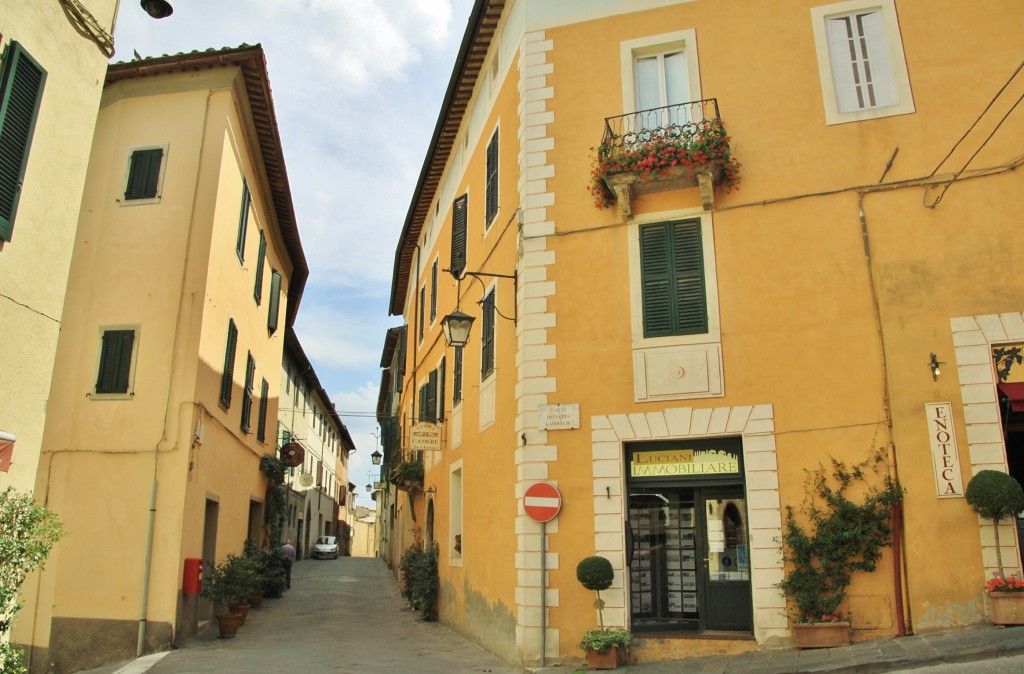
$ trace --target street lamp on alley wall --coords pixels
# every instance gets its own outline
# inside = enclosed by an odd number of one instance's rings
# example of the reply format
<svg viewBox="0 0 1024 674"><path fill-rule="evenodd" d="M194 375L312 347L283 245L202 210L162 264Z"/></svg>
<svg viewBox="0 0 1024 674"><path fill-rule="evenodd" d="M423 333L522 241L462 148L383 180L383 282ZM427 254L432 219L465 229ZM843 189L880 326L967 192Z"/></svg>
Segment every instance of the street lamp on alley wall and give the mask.
<svg viewBox="0 0 1024 674"><path fill-rule="evenodd" d="M165 18L169 16L173 13L173 8L167 0L141 0L141 6L152 18L159 19Z"/></svg>

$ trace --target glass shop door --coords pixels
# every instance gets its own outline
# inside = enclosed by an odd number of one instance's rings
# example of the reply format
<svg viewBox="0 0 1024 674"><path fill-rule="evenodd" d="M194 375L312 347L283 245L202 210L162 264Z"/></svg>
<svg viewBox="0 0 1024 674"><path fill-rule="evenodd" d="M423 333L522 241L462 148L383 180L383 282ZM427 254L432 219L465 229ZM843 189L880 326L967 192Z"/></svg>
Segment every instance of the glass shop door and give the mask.
<svg viewBox="0 0 1024 674"><path fill-rule="evenodd" d="M750 588L749 555L746 512L742 486L705 488L656 487L630 488L626 531L627 561L629 568L631 623L634 632L695 630L752 631L752 601Z"/></svg>

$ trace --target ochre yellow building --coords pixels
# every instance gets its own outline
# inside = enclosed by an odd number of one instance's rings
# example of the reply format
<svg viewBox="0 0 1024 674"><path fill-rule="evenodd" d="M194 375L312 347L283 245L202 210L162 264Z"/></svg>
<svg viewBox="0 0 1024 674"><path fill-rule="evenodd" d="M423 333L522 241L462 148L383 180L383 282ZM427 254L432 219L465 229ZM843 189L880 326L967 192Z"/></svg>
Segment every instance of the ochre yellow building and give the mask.
<svg viewBox="0 0 1024 674"><path fill-rule="evenodd" d="M37 497L61 517L66 533L26 601L26 613L15 639L30 648L32 671L71 672L184 642L209 615L210 606L182 593L185 558L219 561L228 553L241 553L245 539L263 543L267 482L259 468L260 457L276 451L276 423L285 330L292 324L308 271L297 231L262 48L243 47L115 64L108 69L92 150L75 246L36 488Z"/></svg>
<svg viewBox="0 0 1024 674"><path fill-rule="evenodd" d="M941 4L912 0L738 2L478 0L474 9L397 248L390 311L406 321L386 342L381 406L388 470L423 453L423 487L393 488L380 502L381 555L393 563L416 541L438 542L441 585L439 619L514 663L577 662L581 633L599 624L592 597L574 578L578 560L597 553L612 561L617 580L605 593L604 623L631 629L635 661L790 646L786 601L776 585L785 576L780 539L785 509L803 502L806 472L833 458L852 463L881 448L906 492L896 540L874 573L856 576L843 611L853 614L854 640L970 625L986 620L985 580L996 569L992 527L973 514L962 495L973 473L991 467L1024 479L1016 390L1004 373L1008 350L1024 338L1024 290L1012 252L1022 205L1019 164L1024 153L1024 114L1013 106L1024 91L1018 69L1024 7L1008 0ZM705 156L668 176L591 179L600 144L642 154L661 135L707 139ZM559 486L562 508L545 532L524 511L525 490L542 480ZM447 347L441 320L457 310L475 319L468 345ZM1021 566L1015 528L1004 522L1001 539L1010 570ZM646 546L657 532L667 536L660 568Z"/></svg>

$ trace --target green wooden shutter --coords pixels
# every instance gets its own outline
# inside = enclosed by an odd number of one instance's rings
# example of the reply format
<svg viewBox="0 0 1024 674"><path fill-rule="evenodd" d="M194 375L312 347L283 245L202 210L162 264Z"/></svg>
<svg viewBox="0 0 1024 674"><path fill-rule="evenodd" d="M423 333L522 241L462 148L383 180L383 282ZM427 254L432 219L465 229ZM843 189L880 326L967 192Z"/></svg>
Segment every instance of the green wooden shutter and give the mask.
<svg viewBox="0 0 1024 674"><path fill-rule="evenodd" d="M438 279L438 262L436 259L432 265L431 278L430 318L432 322L433 322L437 314L437 301Z"/></svg>
<svg viewBox="0 0 1024 674"><path fill-rule="evenodd" d="M18 42L12 41L9 45L0 78L0 241L12 240L14 222L34 131L47 73L24 49Z"/></svg>
<svg viewBox="0 0 1024 674"><path fill-rule="evenodd" d="M446 360L443 356L438 369L438 404L437 419L442 422L445 418L445 414L446 364Z"/></svg>
<svg viewBox="0 0 1024 674"><path fill-rule="evenodd" d="M244 433L250 431L251 410L253 399L253 388L255 373L255 361L250 351L247 355L247 362L246 373L241 414L241 428Z"/></svg>
<svg viewBox="0 0 1024 674"><path fill-rule="evenodd" d="M461 402L462 398L462 384L463 362L463 347L455 347L454 352L453 375L453 404Z"/></svg>
<svg viewBox="0 0 1024 674"><path fill-rule="evenodd" d="M423 340L425 333L426 288L421 286L419 296L419 305L418 328L418 336L419 342Z"/></svg>
<svg viewBox="0 0 1024 674"><path fill-rule="evenodd" d="M427 396L426 392L427 388L427 384L422 384L419 389L418 396L418 415L417 420L422 421L426 420L427 414Z"/></svg>
<svg viewBox="0 0 1024 674"><path fill-rule="evenodd" d="M485 217L485 228L489 227L498 210L498 129L496 129L487 147L486 156L486 194Z"/></svg>
<svg viewBox="0 0 1024 674"><path fill-rule="evenodd" d="M456 199L453 205L451 258L450 271L454 276L459 277L465 268L467 261L467 223L468 195L464 194Z"/></svg>
<svg viewBox="0 0 1024 674"><path fill-rule="evenodd" d="M156 197L163 154L163 148L150 148L133 151L130 163L128 179L125 194L125 200L149 199Z"/></svg>
<svg viewBox="0 0 1024 674"><path fill-rule="evenodd" d="M243 188L236 245L236 254L240 262L244 262L244 254L247 225L251 201L251 195L246 181L243 178Z"/></svg>
<svg viewBox="0 0 1024 674"><path fill-rule="evenodd" d="M427 420L436 422L438 417L437 410L438 401L437 397L438 389L438 372L436 369L429 372L427 387L426 406Z"/></svg>
<svg viewBox="0 0 1024 674"><path fill-rule="evenodd" d="M678 222L673 225L675 287L677 319L677 334L699 334L707 332L707 313L700 226L698 221Z"/></svg>
<svg viewBox="0 0 1024 674"><path fill-rule="evenodd" d="M282 276L280 272L276 270L272 270L268 314L268 331L272 334L277 330L278 324L280 299L282 280Z"/></svg>
<svg viewBox="0 0 1024 674"><path fill-rule="evenodd" d="M233 319L229 319L229 323L226 343L225 358L221 384L220 401L224 407L229 408L231 403L233 382L233 373L238 331Z"/></svg>
<svg viewBox="0 0 1024 674"><path fill-rule="evenodd" d="M482 304L481 371L482 378L487 377L494 369L495 309L495 292L493 288L485 297Z"/></svg>
<svg viewBox="0 0 1024 674"><path fill-rule="evenodd" d="M644 337L703 333L707 331L707 314L700 225L698 220L646 225L640 228L640 245Z"/></svg>
<svg viewBox="0 0 1024 674"><path fill-rule="evenodd" d="M263 379L261 385L261 392L258 421L257 434L257 438L260 442L264 442L266 438L266 427L268 407L269 385L266 379Z"/></svg>
<svg viewBox="0 0 1024 674"><path fill-rule="evenodd" d="M262 299L262 288L264 272L264 267L266 255L266 238L262 229L259 233L259 246L256 270L256 276L254 294L256 305L259 306Z"/></svg>
<svg viewBox="0 0 1024 674"><path fill-rule="evenodd" d="M132 352L135 334L135 330L108 330L103 333L102 340L99 370L96 386L96 393L128 393Z"/></svg>

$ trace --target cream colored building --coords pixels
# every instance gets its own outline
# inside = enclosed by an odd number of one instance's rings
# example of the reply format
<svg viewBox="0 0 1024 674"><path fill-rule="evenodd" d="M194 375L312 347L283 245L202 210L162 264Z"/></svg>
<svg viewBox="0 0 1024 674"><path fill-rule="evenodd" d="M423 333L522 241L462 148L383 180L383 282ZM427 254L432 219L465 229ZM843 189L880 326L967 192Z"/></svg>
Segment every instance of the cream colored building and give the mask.
<svg viewBox="0 0 1024 674"><path fill-rule="evenodd" d="M339 536L350 524L350 508L353 499L349 492L348 477L349 455L356 449L350 434L316 375L293 330L289 329L286 334L284 357L282 368L283 392L278 412L278 440L279 444L296 443L303 448L303 462L287 471L286 481L289 491L289 502L281 538L292 540L299 560L309 557L313 544L319 536Z"/></svg>
<svg viewBox="0 0 1024 674"><path fill-rule="evenodd" d="M297 230L262 47L256 46L162 57L112 65L108 70L91 155L71 270L36 493L62 520L67 531L26 603L26 617L14 638L30 650L32 671L71 672L183 643L210 614L210 606L182 593L185 558L214 562L242 551L244 540L266 541L267 480L260 471L260 457L276 454L275 431L285 330L293 323L308 271Z"/></svg>
<svg viewBox="0 0 1024 674"><path fill-rule="evenodd" d="M3 328L5 355L0 364L0 489L10 486L25 492L33 488L40 450L74 240L90 148L111 43L117 0L86 0L82 2L0 2L0 135L4 148L0 155L0 324ZM75 23L87 11L93 19L90 38L80 33Z"/></svg>

